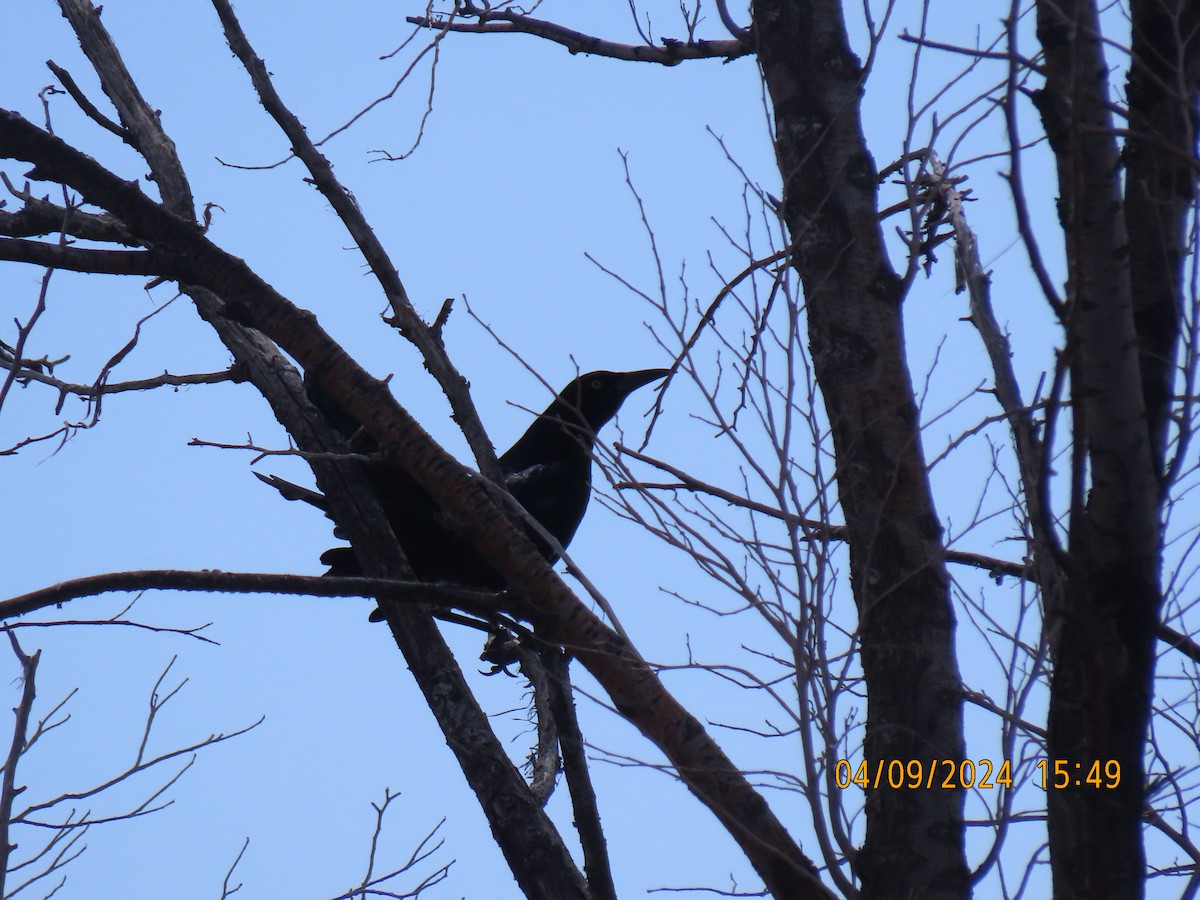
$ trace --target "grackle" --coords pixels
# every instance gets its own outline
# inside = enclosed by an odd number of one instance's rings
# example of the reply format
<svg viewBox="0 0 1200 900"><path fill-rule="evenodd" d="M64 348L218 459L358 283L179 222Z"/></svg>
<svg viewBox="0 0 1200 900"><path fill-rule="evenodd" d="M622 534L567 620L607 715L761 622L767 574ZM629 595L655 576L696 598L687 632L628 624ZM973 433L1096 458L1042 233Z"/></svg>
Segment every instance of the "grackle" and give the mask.
<svg viewBox="0 0 1200 900"><path fill-rule="evenodd" d="M667 369L653 369L622 373L597 370L574 379L498 461L505 488L563 548L571 541L585 512L591 495L591 463L597 432L614 417L625 399L636 389L668 375ZM505 580L464 541L434 501L402 470L385 462L368 463L368 472L384 511L418 579L493 590L504 589ZM358 452L374 452L378 447L354 423L310 391L310 396ZM328 575L355 576L362 573L351 547L337 547L322 554L321 561L329 567ZM255 474L289 500L300 499L326 510L325 497L276 477ZM528 535L549 562L557 561L557 553L536 533ZM377 609L370 618L377 622L383 617Z"/></svg>

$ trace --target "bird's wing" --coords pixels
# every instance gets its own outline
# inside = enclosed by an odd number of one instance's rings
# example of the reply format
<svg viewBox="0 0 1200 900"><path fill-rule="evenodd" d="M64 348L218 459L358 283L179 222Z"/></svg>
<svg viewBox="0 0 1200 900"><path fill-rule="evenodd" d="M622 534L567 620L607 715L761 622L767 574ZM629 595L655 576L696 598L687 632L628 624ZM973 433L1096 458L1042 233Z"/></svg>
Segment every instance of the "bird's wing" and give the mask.
<svg viewBox="0 0 1200 900"><path fill-rule="evenodd" d="M531 464L504 476L504 486L527 510L536 517L542 512L552 509L562 499L563 495L570 492L570 475L568 466L559 462Z"/></svg>
<svg viewBox="0 0 1200 900"><path fill-rule="evenodd" d="M505 487L514 498L565 547L573 536L585 511L590 493L590 459L584 459L582 467L578 461L541 463L524 467L505 474Z"/></svg>

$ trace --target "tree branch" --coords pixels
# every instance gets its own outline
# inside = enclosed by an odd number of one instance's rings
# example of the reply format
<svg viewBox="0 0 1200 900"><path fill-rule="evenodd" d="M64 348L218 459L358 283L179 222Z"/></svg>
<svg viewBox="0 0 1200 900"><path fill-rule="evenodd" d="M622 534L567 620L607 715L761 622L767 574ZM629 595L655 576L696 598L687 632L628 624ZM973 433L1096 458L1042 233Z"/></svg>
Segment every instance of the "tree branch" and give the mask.
<svg viewBox="0 0 1200 900"><path fill-rule="evenodd" d="M574 820L583 852L585 872L592 900L613 900L617 897L606 840L602 827L597 798L590 775L585 749L585 744L576 713L569 672L570 658L557 648L547 648L539 654L545 666L554 720L557 724L565 777L571 799Z"/></svg>
<svg viewBox="0 0 1200 900"><path fill-rule="evenodd" d="M584 883L552 823L528 795L527 788L492 729L428 610L384 601L392 634L478 799L519 882L531 890L564 898L582 896ZM300 447L308 451L346 451L345 441L314 407L294 366L260 330L246 327L230 307L267 286L237 260L209 258L200 269L217 278L215 290L201 282L185 287L202 318L211 325ZM80 42L127 126L140 132L136 138L163 195L166 210L137 205L186 242L194 233L191 194L173 145L137 89L88 0L59 0L80 37ZM401 579L412 574L364 471L354 463L313 461L312 468L334 518L352 542L367 575ZM306 348L298 358L309 373L323 361L310 341L299 340ZM317 327L318 346L333 350L339 362L346 355ZM219 273L231 262L240 276L225 283ZM151 224L149 241L158 246L167 238ZM363 376L366 384L383 388L354 366L354 377ZM176 211L184 218L175 220L165 210ZM303 314L300 321L312 323L311 315Z"/></svg>
<svg viewBox="0 0 1200 900"><path fill-rule="evenodd" d="M6 879L9 869L10 852L16 847L10 843L10 832L13 804L17 793L25 789L16 787L16 774L17 764L26 749L26 734L35 696L35 675L40 656L40 650L29 656L23 652L15 635L10 632L9 638L13 651L21 666L22 696L18 706L14 709L15 717L9 751L4 764L2 781L0 785L0 896L5 896Z"/></svg>
<svg viewBox="0 0 1200 900"><path fill-rule="evenodd" d="M393 314L388 321L421 352L425 367L436 379L449 400L455 420L470 445L481 472L493 481L502 480L494 450L468 392L466 381L450 361L439 332L426 324L416 312L394 264L354 198L334 176L331 164L312 142L304 126L278 95L262 60L256 55L227 0L212 0L231 49L242 63L264 108L288 138L295 153L312 175L313 183L331 205L354 240L387 298Z"/></svg>
<svg viewBox="0 0 1200 900"><path fill-rule="evenodd" d="M678 483L658 485L644 482L624 482L614 485L619 489L623 488L676 490L681 488L689 491L707 494L735 506L798 526L813 540L829 540L843 542L849 538L846 526L798 516L752 500L699 479L666 462L618 443L615 447L618 453L626 455L666 472L678 479ZM945 561L984 570L993 578L1008 576L1030 581L1037 581L1034 567L1027 563L1008 560L968 551L946 549ZM1158 639L1195 661L1200 662L1200 642L1165 624L1159 624L1157 632Z"/></svg>
<svg viewBox="0 0 1200 900"><path fill-rule="evenodd" d="M159 376L114 383L79 384L63 381L28 366L29 361L22 361L26 365L19 365L5 354L0 347L0 368L16 371L15 380L19 382L35 382L56 389L61 395L70 394L85 398L125 392L150 390L168 386L174 387L229 382L239 383L247 380L235 367L217 372L176 375L166 372Z"/></svg>
<svg viewBox="0 0 1200 900"><path fill-rule="evenodd" d="M0 179L13 196L22 201L23 207L16 212L6 212L0 209L0 234L12 237L30 237L61 233L82 239L131 245L136 243L119 221L108 215L85 212L73 206L63 206L52 202L47 198L39 198L32 195L27 188L18 190L10 181L5 173L0 172Z"/></svg>
<svg viewBox="0 0 1200 900"><path fill-rule="evenodd" d="M624 44L607 40L522 14L512 9L483 9L469 1L459 3L453 15L409 16L406 21L421 27L461 33L490 34L528 34L564 46L572 55L580 53L627 61L654 63L672 67L686 60L703 59L731 59L752 54L753 50L751 43L740 40L710 40L682 41L670 38L661 38L661 47L645 44ZM474 16L479 21L463 22L454 20L463 16Z"/></svg>
<svg viewBox="0 0 1200 900"><path fill-rule="evenodd" d="M0 601L0 620L22 615L53 605L58 605L71 600L113 591L165 590L284 594L329 597L384 597L404 603L429 604L463 609L484 617L505 612L496 594L450 586L372 578L356 578L257 573L227 572L216 570L136 570L100 574L66 581Z"/></svg>
<svg viewBox="0 0 1200 900"><path fill-rule="evenodd" d="M686 784L721 820L769 887L792 896L825 896L816 871L770 808L699 722L680 705L632 647L583 606L473 475L437 446L393 398L386 384L368 375L316 323L311 314L293 307L237 258L218 249L191 223L158 206L139 189L11 113L0 112L0 153L37 163L34 176L69 184L91 202L117 215L137 238L174 255L179 278L187 284L209 290L224 306L197 299L203 315L228 339L247 342L252 336L232 336L229 320L248 325L270 338L301 364L317 389L365 426L370 434L393 453L396 461L462 528L465 537L517 592L528 596L538 619L547 622L547 635L573 653L603 685L617 707L665 752ZM327 486L338 524L347 528L367 574L389 574L397 557L395 540L383 521L378 532L355 518ZM564 897L582 889L582 877L568 888L561 878L575 870L569 858L560 859L561 846L540 845L539 878L556 874ZM485 774L476 768L467 775L482 798L502 799L488 788L487 777L502 775L498 768ZM534 852L532 844L497 832L507 854ZM393 632L410 653L422 653L413 633L392 622ZM342 479L353 472L341 463L317 474ZM296 415L274 398L276 413L292 421ZM278 376L257 368L252 377L266 379ZM300 430L306 437L313 432L306 422ZM326 449L307 445L297 434L302 449ZM511 796L505 795L506 810L512 811Z"/></svg>
<svg viewBox="0 0 1200 900"><path fill-rule="evenodd" d="M0 242L0 261L13 261L60 269L97 274L134 275L169 277L170 256L154 249L133 251L85 249L18 238L2 238Z"/></svg>

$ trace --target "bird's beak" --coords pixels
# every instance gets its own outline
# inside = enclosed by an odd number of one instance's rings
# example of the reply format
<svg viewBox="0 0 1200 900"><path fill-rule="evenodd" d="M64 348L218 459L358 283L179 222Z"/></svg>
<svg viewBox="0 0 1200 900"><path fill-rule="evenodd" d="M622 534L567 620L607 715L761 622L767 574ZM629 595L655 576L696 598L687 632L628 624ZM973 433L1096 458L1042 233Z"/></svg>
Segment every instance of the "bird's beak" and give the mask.
<svg viewBox="0 0 1200 900"><path fill-rule="evenodd" d="M647 384L664 378L670 374L670 369L647 369L626 373L621 380L620 384L623 394L627 395Z"/></svg>

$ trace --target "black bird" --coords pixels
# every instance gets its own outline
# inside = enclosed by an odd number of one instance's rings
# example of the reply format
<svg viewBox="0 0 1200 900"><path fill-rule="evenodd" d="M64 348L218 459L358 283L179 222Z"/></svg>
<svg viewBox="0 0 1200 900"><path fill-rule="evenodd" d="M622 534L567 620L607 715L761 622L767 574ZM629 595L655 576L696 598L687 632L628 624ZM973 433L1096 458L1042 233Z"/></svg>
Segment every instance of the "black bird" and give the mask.
<svg viewBox="0 0 1200 900"><path fill-rule="evenodd" d="M624 373L596 371L575 378L498 461L506 490L564 547L571 541L584 515L591 495L591 463L597 432L614 417L625 399L636 389L670 374L668 369L653 369ZM501 590L505 580L468 546L434 502L405 472L384 462L368 464L369 473L384 511L418 579L431 582L444 581L467 587ZM362 574L351 547L339 547L326 552L320 559L329 567L328 575L351 576ZM286 499L301 499L325 510L324 496L272 476L257 476L278 489ZM346 436L356 426L318 397L312 396L315 403ZM372 453L375 442L360 433L351 438L353 450ZM528 534L550 563L559 556L538 534ZM377 610L371 617L375 622L382 618Z"/></svg>

